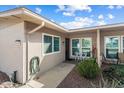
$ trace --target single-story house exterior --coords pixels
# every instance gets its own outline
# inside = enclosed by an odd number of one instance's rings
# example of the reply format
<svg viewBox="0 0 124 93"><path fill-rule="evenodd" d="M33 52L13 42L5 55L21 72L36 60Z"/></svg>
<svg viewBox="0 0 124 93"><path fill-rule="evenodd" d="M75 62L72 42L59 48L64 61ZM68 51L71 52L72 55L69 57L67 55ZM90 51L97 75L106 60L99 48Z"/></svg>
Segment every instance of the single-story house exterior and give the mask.
<svg viewBox="0 0 124 93"><path fill-rule="evenodd" d="M32 69L32 64L36 67L38 63L39 67L37 76L58 64L66 60L75 58L75 53L78 52L87 52L87 57L90 57L95 56L100 67L101 63L101 54L104 54L106 58L111 59L115 59L115 56L117 52L124 52L124 24L118 24L106 25L94 27L85 28L68 30L53 22L44 18L41 16L25 8L18 8L14 9L3 12L0 13L0 70L7 73L7 74L11 74L15 71L17 71L17 81L21 83L25 83L33 76L31 75L36 76L33 74L36 70ZM39 61L36 64L35 61ZM91 52L89 51L93 51L93 53Z"/></svg>

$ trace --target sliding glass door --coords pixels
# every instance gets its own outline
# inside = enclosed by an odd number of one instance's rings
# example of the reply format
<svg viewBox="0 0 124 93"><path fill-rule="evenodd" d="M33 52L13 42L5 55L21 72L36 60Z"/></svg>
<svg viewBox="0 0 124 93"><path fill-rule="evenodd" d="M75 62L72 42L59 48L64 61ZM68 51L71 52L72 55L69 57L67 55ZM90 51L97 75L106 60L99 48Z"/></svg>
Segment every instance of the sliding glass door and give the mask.
<svg viewBox="0 0 124 93"><path fill-rule="evenodd" d="M120 38L117 36L107 36L109 37L105 37L105 52L106 58L112 59L116 59L117 57L117 52L119 52L120 48Z"/></svg>

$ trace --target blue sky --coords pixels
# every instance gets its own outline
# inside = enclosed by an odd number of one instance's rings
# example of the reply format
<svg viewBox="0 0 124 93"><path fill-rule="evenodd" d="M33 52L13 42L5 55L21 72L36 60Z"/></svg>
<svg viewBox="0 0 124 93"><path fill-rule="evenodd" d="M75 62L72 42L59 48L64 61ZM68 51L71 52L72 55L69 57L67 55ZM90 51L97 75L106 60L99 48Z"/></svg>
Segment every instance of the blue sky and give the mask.
<svg viewBox="0 0 124 93"><path fill-rule="evenodd" d="M112 24L116 23L120 23L124 22L124 6L119 6L121 5L116 6L108 5L102 6L104 5L90 5L92 6L84 5L86 6L81 5L75 6L77 5L67 5L69 6L62 5L58 6L60 5L28 5L30 6L26 5L28 6L23 6L43 16L48 19L57 23L68 29L72 29L88 27L96 26L101 25ZM10 5L12 6L0 6L0 11L3 11L15 8L21 6Z"/></svg>

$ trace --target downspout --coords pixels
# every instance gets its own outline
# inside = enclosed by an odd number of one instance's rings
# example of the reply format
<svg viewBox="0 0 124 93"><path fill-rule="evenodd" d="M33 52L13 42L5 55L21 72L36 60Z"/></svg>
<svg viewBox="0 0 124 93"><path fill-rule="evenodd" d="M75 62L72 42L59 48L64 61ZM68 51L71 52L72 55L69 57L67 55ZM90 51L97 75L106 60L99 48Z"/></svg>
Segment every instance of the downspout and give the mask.
<svg viewBox="0 0 124 93"><path fill-rule="evenodd" d="M28 79L28 34L26 30L26 22L24 22L25 26L25 35L26 47L26 83Z"/></svg>
<svg viewBox="0 0 124 93"><path fill-rule="evenodd" d="M28 45L29 39L29 35L37 31L45 26L45 22L42 22L41 25L40 25L32 30L27 32L26 30L26 26L25 29L26 33L25 31L26 35L25 34L26 43L26 82L28 82L31 78L29 80L29 68L28 70L29 66L29 64L28 60L29 62L28 57L29 57L28 52Z"/></svg>

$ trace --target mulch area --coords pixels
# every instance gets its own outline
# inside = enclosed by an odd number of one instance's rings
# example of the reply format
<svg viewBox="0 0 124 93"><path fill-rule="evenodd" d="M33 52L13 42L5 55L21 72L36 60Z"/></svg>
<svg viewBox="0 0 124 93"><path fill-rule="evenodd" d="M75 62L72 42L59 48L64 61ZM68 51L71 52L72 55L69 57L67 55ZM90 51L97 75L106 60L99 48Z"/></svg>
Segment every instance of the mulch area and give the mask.
<svg viewBox="0 0 124 93"><path fill-rule="evenodd" d="M95 86L96 87L100 86L99 85L99 80L101 79L99 75L96 79L87 79L80 75L78 71L77 71L75 67L67 76L58 86L57 88L94 88L94 86L90 83L92 82ZM104 70L110 67L110 65L106 64L102 64L102 65L101 69Z"/></svg>
<svg viewBox="0 0 124 93"><path fill-rule="evenodd" d="M93 86L92 87L91 82L96 85L100 84L99 83L98 80L99 82L100 77L95 78L97 79L89 80L81 76L76 69L75 67L67 76L58 86L57 88L92 88Z"/></svg>

